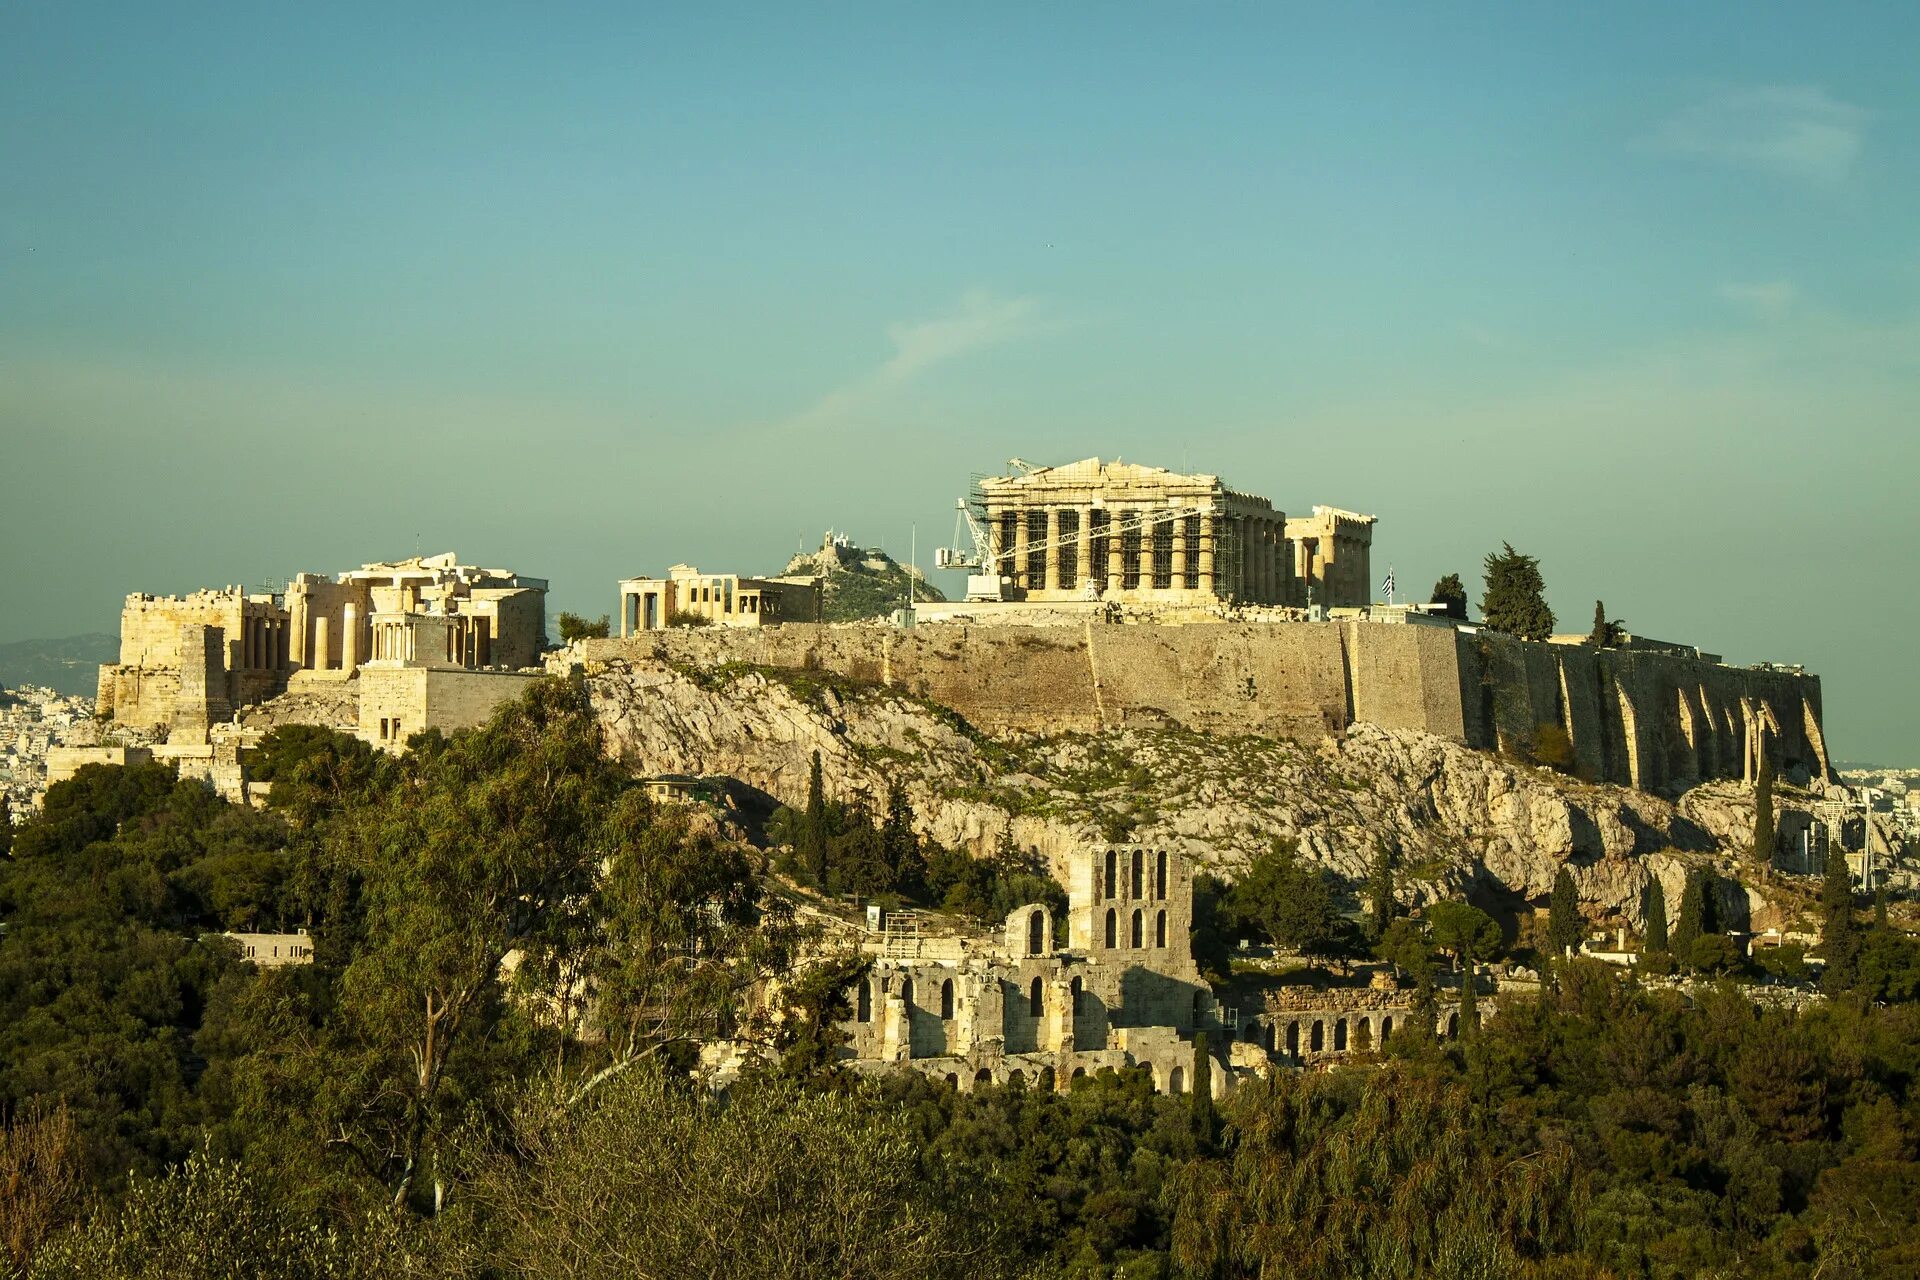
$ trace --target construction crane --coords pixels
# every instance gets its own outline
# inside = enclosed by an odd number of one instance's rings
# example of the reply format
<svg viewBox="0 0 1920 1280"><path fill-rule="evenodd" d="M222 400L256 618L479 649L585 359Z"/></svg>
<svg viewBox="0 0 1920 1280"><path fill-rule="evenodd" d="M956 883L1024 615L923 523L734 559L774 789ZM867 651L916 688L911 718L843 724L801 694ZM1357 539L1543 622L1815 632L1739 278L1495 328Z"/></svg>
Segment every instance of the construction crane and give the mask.
<svg viewBox="0 0 1920 1280"><path fill-rule="evenodd" d="M1014 584L1011 576L1003 571L1020 549L1001 545L998 527L989 519L982 491L976 486L972 497L956 499L956 520L952 544L935 550L936 568L969 571L965 598L969 603L1008 600L1008 588ZM1137 530L1147 537L1146 531L1158 524L1208 514L1212 507L1170 504L1150 508L1128 507L1114 513L1112 519L1096 531L1090 523L1070 534L1027 542L1025 555L1043 555L1070 548L1096 537L1113 539ZM1105 576L1105 566L1100 564L1080 587L1093 599L1095 595L1094 579ZM1014 458L1010 463L1029 472L1041 470Z"/></svg>

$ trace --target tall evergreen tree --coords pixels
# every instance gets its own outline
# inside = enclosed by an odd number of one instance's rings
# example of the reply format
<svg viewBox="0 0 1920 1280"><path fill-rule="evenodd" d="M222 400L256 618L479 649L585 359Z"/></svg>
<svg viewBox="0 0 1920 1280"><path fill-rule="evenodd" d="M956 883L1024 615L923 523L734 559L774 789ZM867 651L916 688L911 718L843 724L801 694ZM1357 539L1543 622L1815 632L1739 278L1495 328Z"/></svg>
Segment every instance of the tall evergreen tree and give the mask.
<svg viewBox="0 0 1920 1280"><path fill-rule="evenodd" d="M0 794L0 857L10 856L14 830L9 801L6 796Z"/></svg>
<svg viewBox="0 0 1920 1280"><path fill-rule="evenodd" d="M1612 641L1612 633L1607 618L1603 601L1596 600L1592 632L1589 638L1589 644L1595 648L1608 648Z"/></svg>
<svg viewBox="0 0 1920 1280"><path fill-rule="evenodd" d="M1391 850L1384 845L1378 847L1369 871L1368 896L1371 911L1367 929L1370 942L1378 942L1395 914L1394 879L1393 862Z"/></svg>
<svg viewBox="0 0 1920 1280"><path fill-rule="evenodd" d="M1470 1039L1476 1037L1479 1027L1477 985L1475 967L1469 963L1463 976L1459 1011L1461 1038Z"/></svg>
<svg viewBox="0 0 1920 1280"><path fill-rule="evenodd" d="M1489 554L1484 561L1485 587L1481 610L1485 625L1490 630L1533 640L1544 640L1552 634L1555 618L1544 597L1544 581L1537 558L1520 554L1508 542L1501 553Z"/></svg>
<svg viewBox="0 0 1920 1280"><path fill-rule="evenodd" d="M822 759L819 750L812 752L807 801L802 824L803 847L799 851L801 861L822 889L826 888L828 872L828 835L824 796Z"/></svg>
<svg viewBox="0 0 1920 1280"><path fill-rule="evenodd" d="M1212 1065L1207 1032L1199 1029L1195 1034L1193 1055L1191 1104L1196 1135L1204 1149L1210 1148L1218 1134L1218 1119L1212 1094Z"/></svg>
<svg viewBox="0 0 1920 1280"><path fill-rule="evenodd" d="M1468 599L1464 585L1458 574L1449 573L1435 582L1429 602L1438 607L1447 616L1464 620L1467 616Z"/></svg>
<svg viewBox="0 0 1920 1280"><path fill-rule="evenodd" d="M1763 750L1755 783L1755 812L1751 851L1753 857L1772 865L1776 843L1776 823L1773 796L1774 772L1770 755Z"/></svg>
<svg viewBox="0 0 1920 1280"><path fill-rule="evenodd" d="M1694 943L1706 930L1705 919L1705 887L1703 874L1697 870L1690 870L1686 878L1677 921L1672 931L1671 944L1673 954L1683 962L1690 953Z"/></svg>
<svg viewBox="0 0 1920 1280"><path fill-rule="evenodd" d="M884 831L886 855L895 888L903 894L918 895L925 891L927 866L914 825L914 813L904 787L894 781L889 783Z"/></svg>
<svg viewBox="0 0 1920 1280"><path fill-rule="evenodd" d="M1843 849L1830 849L1821 894L1823 925L1820 949L1825 962L1821 985L1830 995L1846 990L1854 985L1861 942L1860 933L1854 914L1854 897L1850 870Z"/></svg>
<svg viewBox="0 0 1920 1280"><path fill-rule="evenodd" d="M1569 870L1562 865L1554 879L1549 902L1548 940L1555 959L1565 955L1579 943L1582 927L1576 888Z"/></svg>
<svg viewBox="0 0 1920 1280"><path fill-rule="evenodd" d="M1658 877L1650 878L1645 901L1645 926L1643 951L1648 955L1667 955L1669 951L1668 927L1664 889Z"/></svg>

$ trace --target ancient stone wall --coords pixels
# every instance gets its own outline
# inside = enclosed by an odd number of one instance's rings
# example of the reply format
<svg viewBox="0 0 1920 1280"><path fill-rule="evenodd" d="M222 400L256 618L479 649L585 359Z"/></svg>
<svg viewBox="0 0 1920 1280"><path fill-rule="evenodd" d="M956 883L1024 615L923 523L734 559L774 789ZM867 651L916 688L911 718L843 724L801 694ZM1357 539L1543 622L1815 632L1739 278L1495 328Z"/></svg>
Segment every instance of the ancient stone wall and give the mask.
<svg viewBox="0 0 1920 1280"><path fill-rule="evenodd" d="M1435 627L1344 620L1337 622L1047 626L948 624L907 629L793 624L756 630L672 629L623 639L584 642L584 658L634 658L709 667L734 662L825 672L891 686L951 707L981 728L1053 734L1136 726L1177 726L1210 733L1312 738L1359 721L1435 734L1476 747L1528 754L1545 725L1559 725L1570 738L1577 770L1587 777L1651 789L1691 779L1750 776L1761 734L1782 773L1826 776L1829 768L1821 734L1819 677L1789 671L1736 668L1675 654L1547 645Z"/></svg>
<svg viewBox="0 0 1920 1280"><path fill-rule="evenodd" d="M375 745L398 751L410 735L432 728L447 733L484 724L500 704L522 694L538 675L501 672L481 672L363 664L356 676L359 685L358 736Z"/></svg>

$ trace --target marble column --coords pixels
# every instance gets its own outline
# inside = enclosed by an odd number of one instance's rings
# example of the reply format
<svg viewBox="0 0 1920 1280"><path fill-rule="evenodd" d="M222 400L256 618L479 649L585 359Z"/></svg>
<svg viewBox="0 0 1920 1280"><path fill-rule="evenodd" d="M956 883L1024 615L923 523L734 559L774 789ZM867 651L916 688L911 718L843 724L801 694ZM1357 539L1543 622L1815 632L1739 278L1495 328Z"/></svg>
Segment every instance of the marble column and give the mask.
<svg viewBox="0 0 1920 1280"><path fill-rule="evenodd" d="M1150 516L1141 523L1138 561L1139 587L1143 592L1153 588L1153 552L1154 532L1158 523L1157 518Z"/></svg>
<svg viewBox="0 0 1920 1280"><path fill-rule="evenodd" d="M1198 553L1199 589L1205 593L1217 593L1215 577L1215 515L1210 512L1202 515Z"/></svg>
<svg viewBox="0 0 1920 1280"><path fill-rule="evenodd" d="M1047 539L1049 546L1045 554L1045 567L1044 582L1046 591L1055 592L1061 590L1061 559L1070 552L1060 544L1061 528L1061 507L1049 506L1046 512Z"/></svg>
<svg viewBox="0 0 1920 1280"><path fill-rule="evenodd" d="M329 631L329 618L323 614L314 619L314 642L311 667L316 670L327 670L331 664L331 651Z"/></svg>
<svg viewBox="0 0 1920 1280"><path fill-rule="evenodd" d="M1186 571L1188 559L1187 532L1187 521L1185 516L1178 516L1175 520L1172 537L1170 586L1176 590L1184 590L1186 585Z"/></svg>
<svg viewBox="0 0 1920 1280"><path fill-rule="evenodd" d="M1015 525L1014 557L1011 575L1016 585L1028 588L1028 556L1031 543L1027 509L1018 509Z"/></svg>
<svg viewBox="0 0 1920 1280"><path fill-rule="evenodd" d="M1124 571L1124 543L1121 526L1126 514L1123 508L1109 507L1108 511L1109 521L1107 533L1108 585L1110 590L1118 591L1122 587Z"/></svg>
<svg viewBox="0 0 1920 1280"><path fill-rule="evenodd" d="M1073 549L1076 568L1076 588L1084 593L1093 576L1092 563L1092 507L1082 506L1077 509L1078 525L1076 542Z"/></svg>
<svg viewBox="0 0 1920 1280"><path fill-rule="evenodd" d="M347 602L342 609L342 633L341 642L342 670L351 671L362 662L359 645L360 634L358 605Z"/></svg>

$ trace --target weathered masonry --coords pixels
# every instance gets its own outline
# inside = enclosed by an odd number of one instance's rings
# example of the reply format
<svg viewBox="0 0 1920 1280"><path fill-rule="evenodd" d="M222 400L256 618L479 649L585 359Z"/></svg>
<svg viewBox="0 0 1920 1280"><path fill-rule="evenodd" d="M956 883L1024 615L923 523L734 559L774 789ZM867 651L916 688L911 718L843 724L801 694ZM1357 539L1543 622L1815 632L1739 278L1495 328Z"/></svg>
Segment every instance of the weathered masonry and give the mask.
<svg viewBox="0 0 1920 1280"><path fill-rule="evenodd" d="M451 554L369 565L336 576L301 573L281 591L247 592L236 586L178 597L129 596L123 609L120 661L100 668L97 709L135 727L166 730L173 745L206 744L210 728L230 721L236 711L284 693L350 682L358 699L361 736L389 746L427 727L452 728L473 722L525 685L521 672L539 665L543 647L546 582L501 570L465 566Z"/></svg>
<svg viewBox="0 0 1920 1280"><path fill-rule="evenodd" d="M1192 875L1178 852L1130 846L1086 850L1071 869L1066 930L1060 935L1047 908L1036 903L1010 912L997 936L928 937L900 927L866 936L873 968L850 995L849 1054L861 1067L905 1066L970 1089L975 1082L1021 1080L1064 1088L1074 1078L1108 1067L1146 1066L1160 1089L1181 1093L1192 1079L1195 1031L1208 1030L1221 1061L1213 1075L1216 1092L1229 1084L1224 1045L1231 1043L1235 1014L1216 1005L1190 950Z"/></svg>
<svg viewBox="0 0 1920 1280"><path fill-rule="evenodd" d="M822 599L817 576L761 578L704 574L690 565L672 565L665 578L637 577L620 581L619 635L625 636L675 625L676 621L699 620L708 625L731 627L758 627L790 622L820 622Z"/></svg>
<svg viewBox="0 0 1920 1280"><path fill-rule="evenodd" d="M625 657L711 665L740 661L785 668L819 669L896 688L947 705L981 728L1056 734L1137 726L1312 739L1362 720L1389 728L1427 731L1473 747L1525 753L1546 725L1566 731L1582 776L1650 789L1696 780L1751 777L1764 750L1784 776L1829 776L1818 676L1788 669L1735 667L1682 654L1536 643L1446 627L1353 621L1052 626L949 624L908 629L790 626L767 630L684 629L585 645L586 659Z"/></svg>

